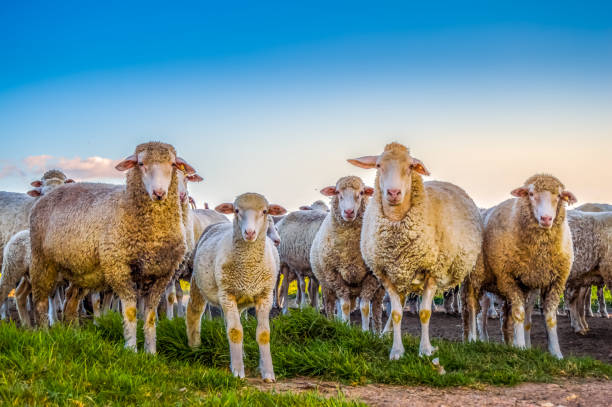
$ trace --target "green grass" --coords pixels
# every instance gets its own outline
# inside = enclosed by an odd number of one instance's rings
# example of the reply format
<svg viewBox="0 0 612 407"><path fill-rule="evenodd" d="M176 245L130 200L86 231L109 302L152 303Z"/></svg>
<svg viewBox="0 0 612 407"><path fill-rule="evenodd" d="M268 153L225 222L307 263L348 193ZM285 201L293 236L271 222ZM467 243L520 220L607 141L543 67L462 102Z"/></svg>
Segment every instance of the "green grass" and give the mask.
<svg viewBox="0 0 612 407"><path fill-rule="evenodd" d="M28 405L38 404L79 405L264 405L349 405L353 402L338 398L326 399L316 393L280 394L259 391L232 377L229 373L229 348L222 319L202 322L202 347L194 350L187 346L184 320L161 320L158 326L158 356L124 350L121 320L118 314L110 314L98 320L98 326L88 323L80 328L58 326L46 331L23 330L12 324L0 324L0 399L5 403ZM288 315L273 319L271 344L275 370L278 379L300 376L309 376L351 384L379 383L398 384L422 384L436 386L479 385L483 384L512 385L522 382L548 382L556 378L587 377L608 378L612 376L612 366L589 358L569 358L559 361L540 350L519 351L500 344L485 343L465 344L442 341L433 341L440 348L436 354L447 373L441 376L433 367L429 359L417 357L418 339L410 336L404 336L405 356L399 361L388 361L391 339L361 332L359 328L328 320L311 309L293 311ZM245 362L248 375L257 376L258 348L254 338L256 322L254 318L243 320L245 331ZM143 340L140 329L138 342L141 349Z"/></svg>

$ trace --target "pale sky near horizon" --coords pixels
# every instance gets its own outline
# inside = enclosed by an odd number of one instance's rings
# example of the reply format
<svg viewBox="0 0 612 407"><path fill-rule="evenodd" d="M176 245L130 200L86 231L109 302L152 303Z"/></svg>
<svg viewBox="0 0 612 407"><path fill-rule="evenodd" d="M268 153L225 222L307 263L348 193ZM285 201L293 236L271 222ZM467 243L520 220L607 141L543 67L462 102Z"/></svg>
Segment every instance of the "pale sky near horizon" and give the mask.
<svg viewBox="0 0 612 407"><path fill-rule="evenodd" d="M384 8L370 3L347 2L295 4L234 2L232 6L197 2L172 7L161 2L88 4L79 1L56 4L30 2L0 6L0 141L0 190L22 191L47 168L58 167L77 180L122 183L123 175L113 170L113 163L131 153L137 143L152 140L171 142L205 179L190 188L199 206L230 201L241 192L259 192L290 210L323 197L317 191L350 173L372 184L375 173L349 165L346 158L380 153L388 141L400 141L425 163L435 179L450 181L464 188L480 206L489 206L510 197L509 192L535 172L549 172L559 177L581 202L612 202L612 2L437 2L415 5L404 2L388 2Z"/></svg>

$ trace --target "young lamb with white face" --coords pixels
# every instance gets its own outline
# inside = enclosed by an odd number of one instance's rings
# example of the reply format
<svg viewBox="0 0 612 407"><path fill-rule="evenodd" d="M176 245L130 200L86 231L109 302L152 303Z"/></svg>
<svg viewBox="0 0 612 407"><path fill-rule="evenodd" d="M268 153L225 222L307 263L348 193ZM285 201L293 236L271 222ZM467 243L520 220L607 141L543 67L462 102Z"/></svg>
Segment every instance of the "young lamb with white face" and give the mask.
<svg viewBox="0 0 612 407"><path fill-rule="evenodd" d="M325 310L328 317L333 316L336 300L340 300L341 320L350 322L350 312L354 307L355 302L359 297L362 322L362 328L365 332L370 329L370 313L374 315L374 331L380 331L382 323L382 302L385 292L380 283L363 261L360 250L361 230L364 212L369 198L374 192L374 188L366 187L360 177L349 176L339 179L335 186L325 187L321 192L325 196L332 197L331 210L320 227L311 247L310 258L312 270L322 286Z"/></svg>
<svg viewBox="0 0 612 407"><path fill-rule="evenodd" d="M430 174L421 161L411 156L407 148L399 143L388 144L381 155L369 156L347 160L360 168L375 168L377 172L374 196L365 212L361 237L361 252L367 265L381 282L389 294L392 309L390 321L393 325L393 344L390 354L390 360L399 359L404 353L401 335L402 306L407 295L411 293L423 293L420 312L421 328L420 355L431 355L435 350L429 340L429 325L432 301L436 291L449 289L461 283L466 276L474 270L481 259L482 245L482 224L480 212L469 196L460 188L449 183L435 181L424 183L421 176Z"/></svg>
<svg viewBox="0 0 612 407"><path fill-rule="evenodd" d="M253 193L246 193L237 197L233 203L225 203L217 206L216 211L227 214L235 214L232 224L222 223L210 226L203 234L198 242L194 258L194 266L186 319L188 342L192 348L201 345L201 318L207 302L222 308L230 347L231 369L234 376L245 377L243 359L243 331L240 319L241 312L250 307L255 307L258 322L256 336L260 351L260 371L264 381L271 382L275 380L269 343L270 339L269 314L273 301L273 290L279 267L279 258L274 243L266 234L270 217L285 214L285 209L278 205L271 204L261 195Z"/></svg>

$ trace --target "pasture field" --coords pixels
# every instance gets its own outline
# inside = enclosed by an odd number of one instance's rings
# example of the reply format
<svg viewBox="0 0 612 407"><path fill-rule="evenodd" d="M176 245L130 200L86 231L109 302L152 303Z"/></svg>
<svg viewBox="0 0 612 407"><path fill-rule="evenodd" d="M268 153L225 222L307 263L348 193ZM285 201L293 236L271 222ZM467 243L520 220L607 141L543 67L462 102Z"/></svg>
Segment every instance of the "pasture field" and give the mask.
<svg viewBox="0 0 612 407"><path fill-rule="evenodd" d="M201 347L192 351L187 345L184 319L163 320L158 323L158 356L124 350L121 317L113 313L99 319L96 326L90 321L80 327L56 326L46 331L23 330L12 323L0 323L0 399L5 403L25 405L170 405L358 405L339 394L327 398L311 391L297 393L269 391L272 387L248 384L257 381L258 349L254 337L256 323L254 318L242 318L245 329L245 363L250 381L234 379L229 372L229 351L223 321L219 318L203 321ZM272 353L277 380L282 381L303 377L336 382L346 386L379 385L415 385L439 388L462 386L477 388L488 385L507 386L527 382L553 382L557 380L591 378L607 380L612 376L612 365L586 357L569 357L560 361L537 349L520 351L495 343L464 344L442 340L433 340L440 350L436 353L447 374L440 374L429 358L417 357L418 338L405 335L406 355L399 361L388 361L391 339L362 332L359 328L328 320L311 309L300 310L272 319ZM142 331L138 344L142 350Z"/></svg>

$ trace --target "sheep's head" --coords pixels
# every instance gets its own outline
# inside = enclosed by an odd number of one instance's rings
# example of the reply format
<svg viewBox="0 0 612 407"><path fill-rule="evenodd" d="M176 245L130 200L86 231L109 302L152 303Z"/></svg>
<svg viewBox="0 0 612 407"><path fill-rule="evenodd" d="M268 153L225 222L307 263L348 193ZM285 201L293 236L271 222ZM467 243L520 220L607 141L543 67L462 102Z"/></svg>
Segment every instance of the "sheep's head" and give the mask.
<svg viewBox="0 0 612 407"><path fill-rule="evenodd" d="M192 199L188 194L188 182L199 182L203 180L201 176L197 174L193 174L189 175L183 171L179 170L177 172L178 191L179 197L181 204L186 204L187 202L191 203ZM193 206L195 206L195 201L193 201Z"/></svg>
<svg viewBox="0 0 612 407"><path fill-rule="evenodd" d="M326 196L332 197L332 209L336 216L340 216L344 221L351 222L362 214L362 208L366 207L362 204L366 198L373 195L373 188L365 186L361 178L354 176L349 176L338 179L336 186L329 186L322 189L321 193Z"/></svg>
<svg viewBox="0 0 612 407"><path fill-rule="evenodd" d="M44 195L53 189L59 186L70 183L74 183L74 180L66 177L66 176L62 171L53 169L55 170L50 170L44 173L41 179L31 182L31 186L35 188L27 192L28 195L35 197L39 196Z"/></svg>
<svg viewBox="0 0 612 407"><path fill-rule="evenodd" d="M383 209L387 212L391 207L391 211L395 208L400 207L411 194L412 180L413 174L417 176L430 174L421 161L411 156L408 148L398 143L391 143L386 146L384 151L381 155L375 156L366 156L354 159L349 159L348 162L361 168L377 168L378 187L381 192L381 196L383 203Z"/></svg>
<svg viewBox="0 0 612 407"><path fill-rule="evenodd" d="M172 175L175 169L182 171L187 175L191 175L195 174L196 170L184 160L176 155L175 148L168 144L157 142L150 142L141 144L137 146L134 154L126 158L114 167L120 171L125 171L131 169L138 171L144 187L150 197L154 201L159 201L163 200L167 197L169 188L172 180Z"/></svg>
<svg viewBox="0 0 612 407"><path fill-rule="evenodd" d="M273 242L276 247L280 246L281 240L281 239L273 219L271 215L268 215L268 225L266 234Z"/></svg>
<svg viewBox="0 0 612 407"><path fill-rule="evenodd" d="M245 241L250 242L256 241L264 232L267 232L268 224L268 215L275 216L284 214L287 211L279 205L273 204L269 204L265 197L259 194L253 193L245 193L237 197L233 203L222 203L214 209L222 214L235 214L234 222L238 227L242 237Z"/></svg>
<svg viewBox="0 0 612 407"><path fill-rule="evenodd" d="M531 177L525 181L524 185L511 191L512 195L520 199L524 199L528 201L533 216L539 226L546 229L550 229L553 225L560 208L567 203L571 205L577 202L576 197L569 191L565 190L564 186L558 179L553 176L545 174L538 174Z"/></svg>

